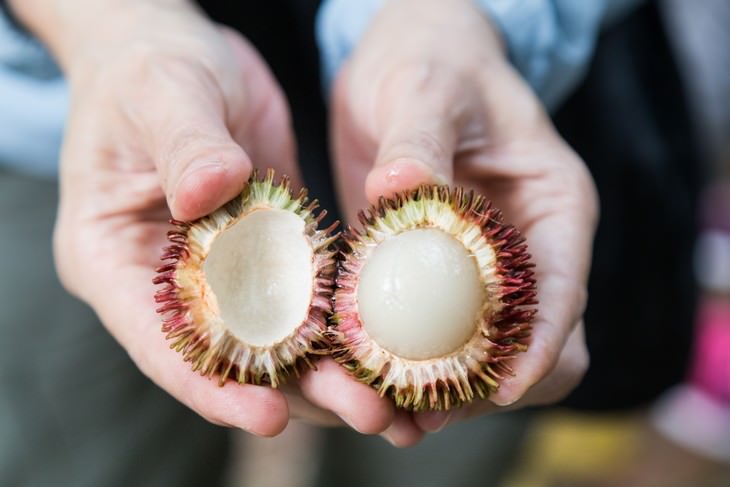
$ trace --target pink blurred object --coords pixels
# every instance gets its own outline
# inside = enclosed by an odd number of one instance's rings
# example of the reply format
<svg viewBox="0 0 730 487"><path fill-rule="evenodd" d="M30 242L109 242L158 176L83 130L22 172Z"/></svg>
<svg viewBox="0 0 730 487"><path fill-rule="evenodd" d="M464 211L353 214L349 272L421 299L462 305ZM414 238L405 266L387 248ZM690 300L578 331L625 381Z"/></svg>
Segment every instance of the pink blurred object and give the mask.
<svg viewBox="0 0 730 487"><path fill-rule="evenodd" d="M651 410L651 422L662 435L673 442L704 457L724 463L730 463L730 295L714 296L708 295L701 300L696 321L696 335L691 371L687 381L664 394Z"/></svg>
<svg viewBox="0 0 730 487"><path fill-rule="evenodd" d="M703 192L700 202L700 221L702 232L698 240L695 257L695 271L698 282L707 294L700 301L697 315L694 354L690 378L691 384L715 399L730 406L730 182L717 182L707 187Z"/></svg>
<svg viewBox="0 0 730 487"><path fill-rule="evenodd" d="M701 301L698 315L695 351L690 379L692 385L701 389L714 398L730 406L730 299L707 297Z"/></svg>
<svg viewBox="0 0 730 487"><path fill-rule="evenodd" d="M650 415L652 426L666 438L690 451L707 458L724 463L730 462L730 406L717 401L702 390L692 385L683 384L667 391L653 406Z"/></svg>

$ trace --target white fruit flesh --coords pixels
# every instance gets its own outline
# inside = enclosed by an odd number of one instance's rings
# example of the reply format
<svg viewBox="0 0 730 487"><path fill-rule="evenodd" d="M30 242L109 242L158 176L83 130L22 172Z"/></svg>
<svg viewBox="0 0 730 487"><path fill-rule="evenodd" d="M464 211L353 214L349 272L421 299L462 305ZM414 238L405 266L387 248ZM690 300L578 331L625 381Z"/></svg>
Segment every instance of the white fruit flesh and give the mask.
<svg viewBox="0 0 730 487"><path fill-rule="evenodd" d="M417 229L404 232L382 242L373 250L361 272L357 293L359 313L364 329L373 340L386 350L406 359L422 360L444 356L461 348L475 333L484 304L485 298L476 261L461 242L439 229Z"/></svg>
<svg viewBox="0 0 730 487"><path fill-rule="evenodd" d="M302 324L308 314L313 290L313 248L304 233L304 220L292 212L278 209L261 209L252 212L226 230L214 241L204 264L204 271L207 281L215 295L220 314L227 330L240 340L253 346L271 346L289 335Z"/></svg>

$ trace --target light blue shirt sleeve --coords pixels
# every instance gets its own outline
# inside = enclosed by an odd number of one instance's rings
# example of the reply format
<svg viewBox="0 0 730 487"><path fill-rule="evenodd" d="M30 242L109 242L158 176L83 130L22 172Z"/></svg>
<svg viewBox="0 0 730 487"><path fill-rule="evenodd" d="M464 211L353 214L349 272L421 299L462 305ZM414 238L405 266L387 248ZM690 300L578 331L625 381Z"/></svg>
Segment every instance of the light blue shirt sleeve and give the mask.
<svg viewBox="0 0 730 487"><path fill-rule="evenodd" d="M37 41L17 31L0 9L0 167L11 170L48 178L57 178L59 154L68 107L68 92L65 80L49 54Z"/></svg>
<svg viewBox="0 0 730 487"><path fill-rule="evenodd" d="M500 30L507 47L511 61L541 99L548 109L555 109L579 83L586 73L601 27L624 14L643 0L474 0ZM323 77L328 89L340 67L355 47L384 0L325 0L318 14L316 32L322 60Z"/></svg>
<svg viewBox="0 0 730 487"><path fill-rule="evenodd" d="M581 80L589 63L601 25L622 14L642 0L475 0L500 28L513 63L549 108L555 108ZM0 10L0 167L51 178L56 177L63 129L69 106L68 88L62 75L49 53L35 40L17 31ZM329 87L340 67L350 54L385 0L325 0L318 15L316 28L325 82Z"/></svg>

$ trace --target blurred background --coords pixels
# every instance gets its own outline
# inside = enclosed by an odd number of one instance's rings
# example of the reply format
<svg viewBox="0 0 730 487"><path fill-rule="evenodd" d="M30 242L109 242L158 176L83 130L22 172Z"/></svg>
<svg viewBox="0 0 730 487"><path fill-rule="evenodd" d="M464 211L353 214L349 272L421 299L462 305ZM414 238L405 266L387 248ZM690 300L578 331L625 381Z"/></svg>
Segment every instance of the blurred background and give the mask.
<svg viewBox="0 0 730 487"><path fill-rule="evenodd" d="M586 320L592 365L582 385L559 406L471 420L432 435L414 449L396 450L378 437L362 437L345 430L321 430L293 422L281 436L266 440L208 425L177 404L143 378L86 307L66 294L54 274L50 242L57 197L55 169L62 130L52 122L65 114L65 86L55 65L37 61L45 56L40 46L17 33L0 39L0 221L0 485L219 485L269 487L349 486L654 487L730 487L730 48L730 3L726 0L668 0L645 3L605 28L585 82L553 116L559 131L586 161L596 180L602 205ZM287 2L283 0L242 6L222 1L201 2L211 17L229 24L232 17L268 59L291 100L306 182L326 207L335 208L328 171L324 102L309 95L320 92L312 27L317 1ZM57 107L45 124L34 119L43 105ZM20 86L22 76L33 76L33 83Z"/></svg>

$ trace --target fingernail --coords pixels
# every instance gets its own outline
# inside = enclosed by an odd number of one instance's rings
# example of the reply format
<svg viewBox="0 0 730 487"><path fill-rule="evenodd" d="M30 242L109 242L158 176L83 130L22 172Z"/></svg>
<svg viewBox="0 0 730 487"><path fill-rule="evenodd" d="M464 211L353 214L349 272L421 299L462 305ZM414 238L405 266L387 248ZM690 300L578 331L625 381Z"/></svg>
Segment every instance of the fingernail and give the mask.
<svg viewBox="0 0 730 487"><path fill-rule="evenodd" d="M353 424L351 420L345 416L343 415L338 415L339 418L346 424L355 431L360 432Z"/></svg>
<svg viewBox="0 0 730 487"><path fill-rule="evenodd" d="M221 173L226 170L226 166L223 160L212 160L212 161L201 163L193 163L185 169L179 180L178 179L177 187L179 187L187 180L192 177L196 177L201 171L212 172L217 172Z"/></svg>
<svg viewBox="0 0 730 487"><path fill-rule="evenodd" d="M403 164L399 164L391 164L387 170L385 176L385 182L388 188L399 187L401 183L402 177L404 170Z"/></svg>
<svg viewBox="0 0 730 487"><path fill-rule="evenodd" d="M419 426L425 431L431 433L435 433L441 431L448 423L452 416L452 411L447 412L433 412L421 413L418 422Z"/></svg>
<svg viewBox="0 0 730 487"><path fill-rule="evenodd" d="M438 185L450 185L450 179L443 175L438 173L434 173L433 178L434 182Z"/></svg>
<svg viewBox="0 0 730 487"><path fill-rule="evenodd" d="M220 182L219 175L224 174L227 169L226 164L219 159L199 164L194 163L184 171L174 188L173 196L169 200L174 215L176 210L193 214L197 217L202 216L198 213L207 213L213 210L212 206L216 206L220 195L218 184L210 185L211 181Z"/></svg>
<svg viewBox="0 0 730 487"><path fill-rule="evenodd" d="M381 437L382 437L392 445L392 446L397 447L397 445L395 441L392 437L389 432L385 431L386 432L381 433Z"/></svg>
<svg viewBox="0 0 730 487"><path fill-rule="evenodd" d="M416 159L398 159L388 166L385 176L385 182L391 188L413 187L415 183L433 183L441 185L449 184L449 178L442 174L435 172L434 168Z"/></svg>
<svg viewBox="0 0 730 487"><path fill-rule="evenodd" d="M491 402L500 407L506 407L511 405L518 401L521 397L520 393L514 390L512 386L512 380L509 378L505 378L501 384L498 392L490 397Z"/></svg>

